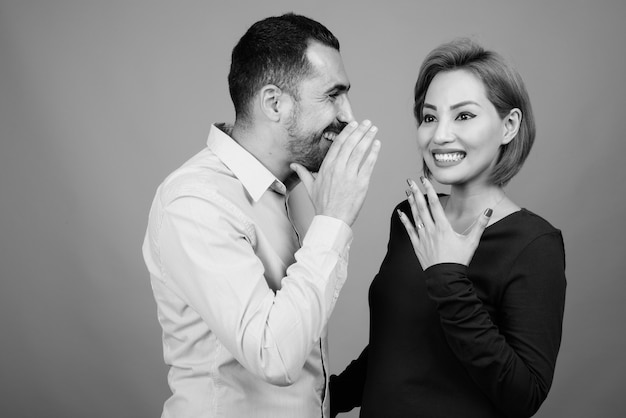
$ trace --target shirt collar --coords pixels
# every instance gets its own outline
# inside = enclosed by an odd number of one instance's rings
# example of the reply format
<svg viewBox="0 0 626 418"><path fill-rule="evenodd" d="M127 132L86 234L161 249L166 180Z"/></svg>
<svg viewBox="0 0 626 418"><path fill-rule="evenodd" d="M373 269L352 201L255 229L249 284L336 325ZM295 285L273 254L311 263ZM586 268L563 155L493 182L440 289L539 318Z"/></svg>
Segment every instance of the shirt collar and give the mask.
<svg viewBox="0 0 626 418"><path fill-rule="evenodd" d="M276 178L264 165L245 149L240 145L229 135L231 127L225 124L212 124L207 141L207 145L211 150L233 173L238 178L253 200L257 202L269 187L276 192L284 195L286 192L286 186Z"/></svg>

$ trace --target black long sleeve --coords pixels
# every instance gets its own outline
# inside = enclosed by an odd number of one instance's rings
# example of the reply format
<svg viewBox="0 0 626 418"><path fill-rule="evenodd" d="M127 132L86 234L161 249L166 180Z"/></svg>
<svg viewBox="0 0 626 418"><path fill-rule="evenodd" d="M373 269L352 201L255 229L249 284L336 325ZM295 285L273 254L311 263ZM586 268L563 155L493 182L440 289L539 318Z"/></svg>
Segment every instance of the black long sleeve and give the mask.
<svg viewBox="0 0 626 418"><path fill-rule="evenodd" d="M563 247L560 233L552 232L536 238L520 253L509 274L510 280L502 298L499 326L495 325L476 293L468 275L469 269L462 265L448 264L435 265L426 270L426 282L430 297L436 302L443 330L450 347L475 382L494 404L509 417L529 417L535 414L546 397L550 388L559 347L564 305L565 283L563 258L558 249Z"/></svg>
<svg viewBox="0 0 626 418"><path fill-rule="evenodd" d="M366 378L367 370L368 348L367 345L359 357L350 363L346 369L339 375L332 375L330 379L330 403L331 417L335 417L339 412L347 412L356 407L360 407L363 394L363 389Z"/></svg>

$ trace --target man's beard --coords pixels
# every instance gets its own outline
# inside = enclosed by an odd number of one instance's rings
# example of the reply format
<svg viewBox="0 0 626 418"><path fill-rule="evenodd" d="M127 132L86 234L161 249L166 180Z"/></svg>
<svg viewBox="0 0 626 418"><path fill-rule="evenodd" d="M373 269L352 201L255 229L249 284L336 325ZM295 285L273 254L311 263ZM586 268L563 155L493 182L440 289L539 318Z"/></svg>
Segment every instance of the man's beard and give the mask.
<svg viewBox="0 0 626 418"><path fill-rule="evenodd" d="M307 133L303 132L299 124L299 106L296 105L293 109L287 129L288 134L294 139L288 143L288 149L294 162L300 164L312 172L318 172L325 157L328 151L329 147L322 147L320 143L328 140L323 138L324 132L333 132L338 135L348 123L335 121L329 126L317 133Z"/></svg>

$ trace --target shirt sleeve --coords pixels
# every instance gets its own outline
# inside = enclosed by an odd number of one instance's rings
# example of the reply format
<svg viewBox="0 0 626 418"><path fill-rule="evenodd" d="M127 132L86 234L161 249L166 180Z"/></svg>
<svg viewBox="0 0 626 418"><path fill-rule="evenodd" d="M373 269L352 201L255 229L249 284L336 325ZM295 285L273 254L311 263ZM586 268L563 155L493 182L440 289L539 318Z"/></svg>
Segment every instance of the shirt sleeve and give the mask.
<svg viewBox="0 0 626 418"><path fill-rule="evenodd" d="M527 246L518 258L510 274L498 313L498 326L494 323L475 292L466 266L446 263L432 266L426 270L428 294L436 303L444 333L451 348L468 373L495 405L509 417L530 417L537 411L547 395L551 385L561 338L566 285L564 253L561 233L557 232L540 236Z"/></svg>
<svg viewBox="0 0 626 418"><path fill-rule="evenodd" d="M163 275L175 288L182 299L198 313L218 339L246 369L266 381L276 385L289 385L297 379L313 345L318 342L330 316L339 292L346 278L349 245L352 239L352 232L348 225L337 219L321 216L315 217L295 257L295 263L288 267L280 289L275 293L266 282L263 263L255 253L255 240L253 228L240 211L217 193L209 199L186 196L177 198L166 206L159 235Z"/></svg>

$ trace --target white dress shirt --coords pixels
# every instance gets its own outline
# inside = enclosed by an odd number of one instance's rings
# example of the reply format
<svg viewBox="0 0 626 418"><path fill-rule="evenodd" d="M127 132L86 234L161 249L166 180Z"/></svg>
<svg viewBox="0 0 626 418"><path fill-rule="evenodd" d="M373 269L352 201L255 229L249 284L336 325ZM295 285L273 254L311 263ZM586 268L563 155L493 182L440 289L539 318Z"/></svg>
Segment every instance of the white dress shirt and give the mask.
<svg viewBox="0 0 626 418"><path fill-rule="evenodd" d="M171 367L167 378L173 394L165 403L162 417L237 417L300 418L329 416L327 377L327 322L346 278L349 247L353 232L343 221L325 216L314 216L305 235L299 235L291 213L287 190L261 163L224 132L225 128L212 125L206 147L176 170L159 186L151 208L143 252L158 310L158 318L163 330L164 361Z"/></svg>

